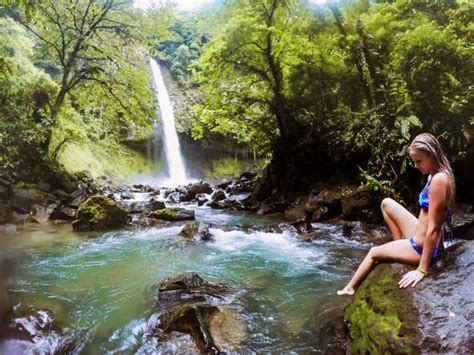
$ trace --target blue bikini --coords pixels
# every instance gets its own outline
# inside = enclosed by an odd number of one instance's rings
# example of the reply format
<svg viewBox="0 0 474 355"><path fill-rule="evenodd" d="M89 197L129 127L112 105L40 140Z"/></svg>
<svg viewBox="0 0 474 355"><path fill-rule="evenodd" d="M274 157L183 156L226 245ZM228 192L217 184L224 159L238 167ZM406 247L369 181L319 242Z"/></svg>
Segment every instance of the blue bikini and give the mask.
<svg viewBox="0 0 474 355"><path fill-rule="evenodd" d="M430 179L425 186L421 192L419 196L419 207L425 211L428 211L429 207L429 190L431 179ZM453 213L451 208L447 207L447 219L443 226L444 230L444 234L448 239L448 243L452 242L453 237L452 228L452 217ZM414 250L421 256L422 254L422 246L419 246L415 241L413 237L409 237L409 241ZM438 255L439 249L439 244L435 246L435 247L432 253L432 258L434 258Z"/></svg>

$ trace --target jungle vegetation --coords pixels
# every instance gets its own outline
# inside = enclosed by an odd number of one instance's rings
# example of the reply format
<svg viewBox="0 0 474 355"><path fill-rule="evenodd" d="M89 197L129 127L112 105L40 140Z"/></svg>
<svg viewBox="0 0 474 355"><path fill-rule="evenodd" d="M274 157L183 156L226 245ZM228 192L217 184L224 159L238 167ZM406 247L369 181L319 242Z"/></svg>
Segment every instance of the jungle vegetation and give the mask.
<svg viewBox="0 0 474 355"><path fill-rule="evenodd" d="M155 56L167 66L182 92L193 92L182 104L185 108L179 118L182 132L217 148L224 142L247 147L268 161L266 176L271 189L295 190L307 188L314 180L345 177L376 188L383 186L399 188L413 183L413 173L408 168L406 148L411 138L419 132L431 132L440 138L454 165L462 198L472 201L474 150L474 3L468 0L329 0L322 6L307 0L233 0L217 1L192 14L179 13L170 2L146 12L138 11L129 3L116 0L4 1L0 11L0 176L9 179L25 179L24 172L41 171L42 164L53 164L69 141L110 139L118 144L129 139L139 139L148 133L155 106L148 81L145 55Z"/></svg>

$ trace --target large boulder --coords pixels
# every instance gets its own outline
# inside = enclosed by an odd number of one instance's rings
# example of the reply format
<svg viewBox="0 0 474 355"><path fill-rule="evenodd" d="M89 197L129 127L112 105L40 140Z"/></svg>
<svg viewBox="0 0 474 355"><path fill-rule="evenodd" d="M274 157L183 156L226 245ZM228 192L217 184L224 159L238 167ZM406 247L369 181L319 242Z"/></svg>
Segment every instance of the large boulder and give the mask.
<svg viewBox="0 0 474 355"><path fill-rule="evenodd" d="M193 210L189 210L182 208L164 208L156 210L149 214L149 217L167 221L174 221L195 220L195 214Z"/></svg>
<svg viewBox="0 0 474 355"><path fill-rule="evenodd" d="M172 332L176 332L188 334L192 337L196 348L193 352L208 353L238 352L246 338L246 326L240 314L242 306L238 299L226 285L212 283L205 280L195 273L191 272L177 275L164 279L157 287L157 307L165 310L159 315L159 321L150 332L153 336L158 337L158 342L169 341Z"/></svg>
<svg viewBox="0 0 474 355"><path fill-rule="evenodd" d="M198 194L208 194L212 193L212 188L209 183L205 183L201 181L201 182L190 184L186 186L185 191L183 191L180 195L180 200L183 201L190 201L194 199Z"/></svg>
<svg viewBox="0 0 474 355"><path fill-rule="evenodd" d="M101 195L93 195L80 205L77 211L76 218L72 223L74 230L81 231L102 230L124 226L128 220L127 212L122 208L112 199Z"/></svg>
<svg viewBox="0 0 474 355"><path fill-rule="evenodd" d="M474 243L469 241L448 248L430 268L430 275L414 288L402 289L398 288L398 282L402 275L413 268L398 264L383 263L375 267L356 292L352 303L346 310L345 317L352 340L351 353L397 353L401 351L408 353L474 353L474 347L474 311L473 306L474 292L472 286L474 282Z"/></svg>

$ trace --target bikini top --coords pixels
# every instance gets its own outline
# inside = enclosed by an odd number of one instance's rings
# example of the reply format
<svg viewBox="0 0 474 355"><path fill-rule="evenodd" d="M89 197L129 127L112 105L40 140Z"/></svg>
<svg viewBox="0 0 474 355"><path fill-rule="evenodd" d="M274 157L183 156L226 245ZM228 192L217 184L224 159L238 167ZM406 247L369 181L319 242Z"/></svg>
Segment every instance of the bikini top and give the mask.
<svg viewBox="0 0 474 355"><path fill-rule="evenodd" d="M428 195L430 183L431 183L431 179L429 179L429 180L421 192L419 196L419 204L420 208L426 211L428 210L429 206L429 195Z"/></svg>

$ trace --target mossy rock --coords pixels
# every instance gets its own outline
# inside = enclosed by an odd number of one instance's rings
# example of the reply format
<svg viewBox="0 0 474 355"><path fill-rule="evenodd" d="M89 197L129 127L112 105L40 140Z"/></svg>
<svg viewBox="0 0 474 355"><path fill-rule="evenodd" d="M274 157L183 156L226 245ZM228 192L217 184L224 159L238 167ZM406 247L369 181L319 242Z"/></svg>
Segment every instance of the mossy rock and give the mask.
<svg viewBox="0 0 474 355"><path fill-rule="evenodd" d="M345 318L352 340L351 353L360 354L374 354L397 353L416 354L420 353L419 347L421 339L421 335L418 325L419 314L414 299L414 289L399 289L398 284L401 275L409 269L398 264L380 264L371 272L358 289L351 304L345 312Z"/></svg>
<svg viewBox="0 0 474 355"><path fill-rule="evenodd" d="M162 208L164 209L159 209L152 212L149 217L162 220L169 221L175 221L194 220L195 216L194 211L181 208Z"/></svg>
<svg viewBox="0 0 474 355"><path fill-rule="evenodd" d="M126 224L128 220L127 212L123 209L113 200L107 197L100 195L95 195L88 198L87 200L80 204L76 214L76 218L72 223L74 230L79 231L103 230L106 229L120 227Z"/></svg>

